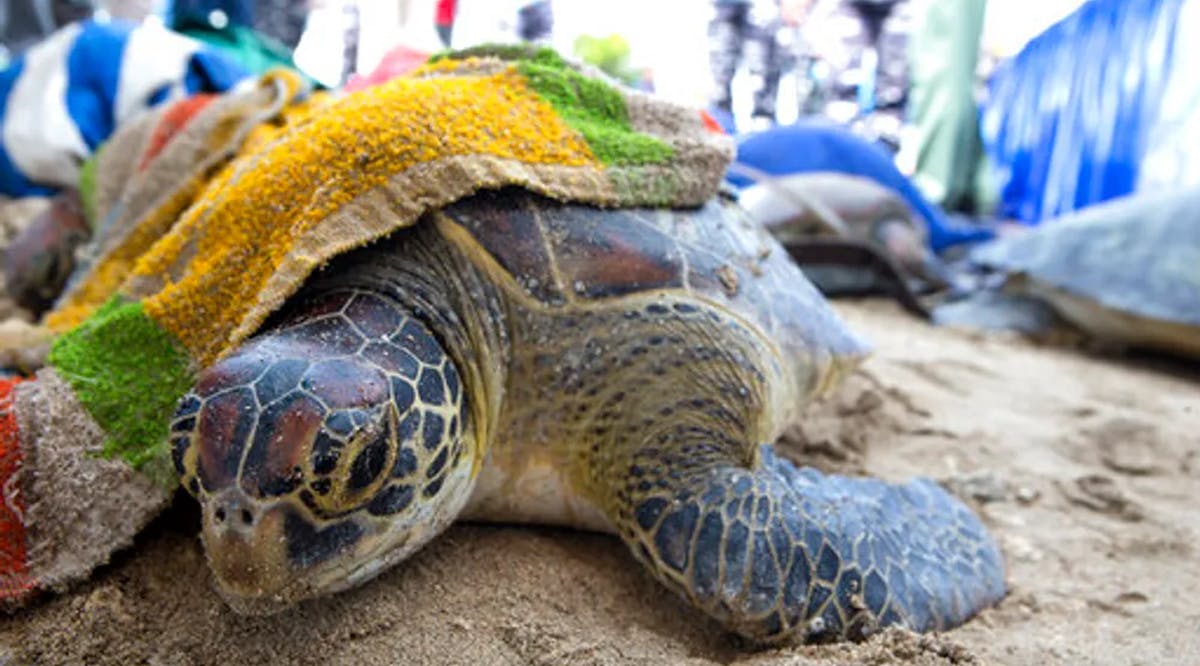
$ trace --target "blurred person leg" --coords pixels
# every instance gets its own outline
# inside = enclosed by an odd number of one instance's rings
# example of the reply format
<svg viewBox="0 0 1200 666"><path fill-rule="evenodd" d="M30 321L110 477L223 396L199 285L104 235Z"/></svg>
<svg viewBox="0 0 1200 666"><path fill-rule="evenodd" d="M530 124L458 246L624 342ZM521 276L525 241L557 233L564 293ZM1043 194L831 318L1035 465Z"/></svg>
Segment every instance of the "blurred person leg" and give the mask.
<svg viewBox="0 0 1200 666"><path fill-rule="evenodd" d="M917 142L915 180L918 186L928 198L948 209L975 210L987 205L989 197L977 193L983 154L978 123L978 107L975 96L976 70L987 0L917 0L914 7L914 29L909 42L910 72L909 119L916 129Z"/></svg>
<svg viewBox="0 0 1200 666"><path fill-rule="evenodd" d="M754 83L753 89L752 126L757 130L768 128L776 123L776 105L783 64L783 50L779 41L779 32L782 26L777 5L760 1L754 5L748 19L745 34L745 54L747 67Z"/></svg>
<svg viewBox="0 0 1200 666"><path fill-rule="evenodd" d="M909 63L908 52L913 20L913 8L911 0L896 0L892 5L888 15L880 27L880 34L875 47L879 57L876 85L876 109L894 111L898 116L902 116L907 105L909 90Z"/></svg>
<svg viewBox="0 0 1200 666"><path fill-rule="evenodd" d="M709 49L709 57L713 86L709 101L712 109L732 117L732 82L743 53L751 5L749 1L725 0L716 0L713 7L714 12L708 27Z"/></svg>
<svg viewBox="0 0 1200 666"><path fill-rule="evenodd" d="M451 48L453 27L456 11L456 0L438 0L435 11L435 29L440 41L445 48Z"/></svg>
<svg viewBox="0 0 1200 666"><path fill-rule="evenodd" d="M356 0L345 1L342 7L344 31L343 37L342 74L340 82L343 86L357 70L357 66L361 28L361 16L359 7Z"/></svg>

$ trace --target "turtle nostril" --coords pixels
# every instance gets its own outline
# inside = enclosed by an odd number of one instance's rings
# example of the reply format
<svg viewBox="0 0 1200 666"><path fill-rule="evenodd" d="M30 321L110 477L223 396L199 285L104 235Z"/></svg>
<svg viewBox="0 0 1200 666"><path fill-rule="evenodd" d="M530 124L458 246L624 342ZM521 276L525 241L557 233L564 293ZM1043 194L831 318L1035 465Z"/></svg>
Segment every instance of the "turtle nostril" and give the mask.
<svg viewBox="0 0 1200 666"><path fill-rule="evenodd" d="M235 496L233 497L224 497L214 501L211 511L212 523L216 526L220 526L224 529L232 529L236 531L246 531L253 528L259 517L259 507L245 497Z"/></svg>

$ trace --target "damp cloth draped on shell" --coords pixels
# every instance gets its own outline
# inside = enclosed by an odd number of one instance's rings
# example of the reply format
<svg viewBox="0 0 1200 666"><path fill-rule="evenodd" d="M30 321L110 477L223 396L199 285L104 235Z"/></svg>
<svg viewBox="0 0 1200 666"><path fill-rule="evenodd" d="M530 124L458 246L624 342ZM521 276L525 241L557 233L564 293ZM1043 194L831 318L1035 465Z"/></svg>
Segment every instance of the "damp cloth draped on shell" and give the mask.
<svg viewBox="0 0 1200 666"><path fill-rule="evenodd" d="M293 76L269 74L255 91L194 103L193 114L175 106L157 115L158 128L173 113L187 117L174 137L155 141L154 121L116 136L99 158L120 162L104 170L90 197L98 230L92 253L44 324L54 337L47 364L33 381L4 380L0 427L0 464L9 514L0 515L0 596L7 605L18 605L39 589L60 588L88 576L163 507L178 481L170 466L167 436L170 415L197 373L251 335L317 268L339 254L416 223L422 215L484 189L517 186L560 200L610 207L700 205L715 194L734 149L727 137L706 127L699 112L620 89L544 49L499 46L442 55L406 77L335 100L306 95ZM200 141L180 186L146 187L139 196L117 187L104 174L133 173L128 186L155 178L160 164L188 141ZM221 155L210 163L194 159L197 154Z"/></svg>

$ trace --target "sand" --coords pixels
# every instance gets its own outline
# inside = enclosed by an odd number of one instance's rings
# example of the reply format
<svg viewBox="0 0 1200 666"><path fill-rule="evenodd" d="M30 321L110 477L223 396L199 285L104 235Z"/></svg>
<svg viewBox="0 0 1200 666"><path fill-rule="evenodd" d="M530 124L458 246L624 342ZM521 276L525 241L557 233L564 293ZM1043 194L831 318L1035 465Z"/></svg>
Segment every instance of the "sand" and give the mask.
<svg viewBox="0 0 1200 666"><path fill-rule="evenodd" d="M180 497L172 510L86 584L0 621L0 663L174 664L667 664L1200 664L1200 367L1152 359L1091 356L1079 351L1035 347L1024 340L931 329L884 302L838 304L848 321L877 345L877 354L783 443L787 455L827 469L864 472L898 480L919 473L942 480L973 501L1000 540L1007 560L1011 593L999 606L944 635L921 637L893 630L862 644L753 650L657 587L613 537L555 529L476 525L456 526L413 559L358 590L304 604L282 615L256 619L233 615L214 594L198 540L198 515L191 501Z"/></svg>

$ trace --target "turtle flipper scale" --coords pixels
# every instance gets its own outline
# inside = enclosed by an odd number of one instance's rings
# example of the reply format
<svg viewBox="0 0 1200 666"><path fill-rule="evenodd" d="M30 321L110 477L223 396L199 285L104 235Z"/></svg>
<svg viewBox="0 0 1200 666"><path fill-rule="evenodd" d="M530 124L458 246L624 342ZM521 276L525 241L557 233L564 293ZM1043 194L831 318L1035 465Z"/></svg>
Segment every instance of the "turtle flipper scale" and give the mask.
<svg viewBox="0 0 1200 666"><path fill-rule="evenodd" d="M630 547L661 581L737 633L761 642L777 642L797 636L805 640L858 639L892 624L918 631L943 630L956 626L1005 595L1004 571L999 550L976 516L943 489L925 478L898 485L873 479L826 476L778 457L770 446L762 446L756 471L731 463L692 467L700 473L655 479L645 476L654 463L642 458L632 473L642 479L626 491L635 528L623 534ZM695 437L695 428L678 433Z"/></svg>

